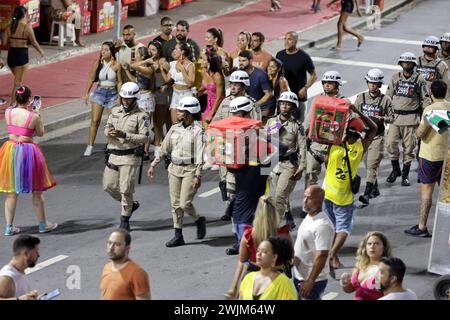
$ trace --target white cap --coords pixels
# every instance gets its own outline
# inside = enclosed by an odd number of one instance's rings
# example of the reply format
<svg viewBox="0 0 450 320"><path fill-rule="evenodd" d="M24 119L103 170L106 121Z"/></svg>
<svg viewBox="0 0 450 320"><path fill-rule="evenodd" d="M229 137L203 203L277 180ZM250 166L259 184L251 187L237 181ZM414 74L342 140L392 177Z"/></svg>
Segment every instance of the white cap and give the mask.
<svg viewBox="0 0 450 320"><path fill-rule="evenodd" d="M366 75L365 78L368 82L379 83L383 83L384 75L382 71L380 69L374 68L375 69L370 69Z"/></svg>
<svg viewBox="0 0 450 320"><path fill-rule="evenodd" d="M286 92L281 93L279 98L278 101L279 102L283 101L292 103L293 104L298 108L299 102L298 103L298 98L296 94L290 91L286 91Z"/></svg>
<svg viewBox="0 0 450 320"><path fill-rule="evenodd" d="M241 70L236 70L238 71L235 71L230 75L229 82L239 83L243 83L246 86L250 86L250 83L249 76L246 72Z"/></svg>
<svg viewBox="0 0 450 320"><path fill-rule="evenodd" d="M125 98L139 98L139 88L137 84L133 82L127 82L122 85L122 86L119 93L120 97Z"/></svg>
<svg viewBox="0 0 450 320"><path fill-rule="evenodd" d="M336 71L328 71L324 73L322 77L322 83L325 82L336 82L340 85L342 85L342 79L340 74Z"/></svg>
<svg viewBox="0 0 450 320"><path fill-rule="evenodd" d="M183 110L187 111L192 114L196 114L196 113L200 112L201 109L200 104L197 98L193 97L184 97L180 99L179 104L177 108L177 110Z"/></svg>
<svg viewBox="0 0 450 320"><path fill-rule="evenodd" d="M251 100L247 97L243 96L241 96L234 98L230 103L230 113L234 113L240 111L250 112L253 108L253 104Z"/></svg>

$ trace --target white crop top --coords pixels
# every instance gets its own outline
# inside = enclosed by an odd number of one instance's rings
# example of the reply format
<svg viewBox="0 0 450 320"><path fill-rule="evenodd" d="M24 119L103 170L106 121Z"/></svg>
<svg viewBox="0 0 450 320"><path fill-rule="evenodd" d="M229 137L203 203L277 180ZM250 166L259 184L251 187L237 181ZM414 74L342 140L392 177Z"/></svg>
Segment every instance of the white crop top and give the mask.
<svg viewBox="0 0 450 320"><path fill-rule="evenodd" d="M177 71L176 69L176 65L177 61L171 61L170 64L170 68L169 72L171 77L174 81L174 84L187 86L187 84L185 81L185 80L182 73Z"/></svg>
<svg viewBox="0 0 450 320"><path fill-rule="evenodd" d="M112 61L105 63L103 61L103 65L99 73L99 85L102 86L107 86L112 87L117 85L116 77L116 73L112 67Z"/></svg>

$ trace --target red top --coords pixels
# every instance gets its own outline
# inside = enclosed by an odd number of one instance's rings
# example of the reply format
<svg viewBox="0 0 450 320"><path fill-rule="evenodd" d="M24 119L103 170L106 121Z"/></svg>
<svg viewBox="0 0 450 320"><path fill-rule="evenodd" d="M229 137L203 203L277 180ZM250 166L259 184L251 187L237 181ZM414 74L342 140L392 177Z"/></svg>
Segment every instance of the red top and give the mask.
<svg viewBox="0 0 450 320"><path fill-rule="evenodd" d="M253 238L252 237L252 233L253 227L250 225L246 225L244 228L244 232L243 237L247 240L247 244L246 246L249 254L249 258L252 263L256 262L256 255L257 249L254 244ZM285 235L289 235L290 233L290 226L286 224L286 225L283 226L279 228L277 232L279 236Z"/></svg>

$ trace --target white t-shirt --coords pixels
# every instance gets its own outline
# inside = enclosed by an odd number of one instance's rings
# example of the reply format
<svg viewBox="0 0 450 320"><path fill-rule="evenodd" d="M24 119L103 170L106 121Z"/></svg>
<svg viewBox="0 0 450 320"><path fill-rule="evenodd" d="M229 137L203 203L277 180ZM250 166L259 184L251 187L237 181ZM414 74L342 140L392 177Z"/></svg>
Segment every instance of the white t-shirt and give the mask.
<svg viewBox="0 0 450 320"><path fill-rule="evenodd" d="M300 225L294 247L295 251L295 256L300 259L300 264L298 267L294 267L294 277L301 280L307 279L312 270L314 256L317 251L321 251L330 250L334 239L335 231L333 224L325 213L322 211L313 217L308 214ZM326 265L315 281L318 281L327 279Z"/></svg>
<svg viewBox="0 0 450 320"><path fill-rule="evenodd" d="M418 299L415 293L409 289L405 289L407 290L403 292L393 292L386 295L378 299L379 300L418 300Z"/></svg>
<svg viewBox="0 0 450 320"><path fill-rule="evenodd" d="M117 54L117 59L120 64L124 64L125 63L130 64L136 60L132 59L132 55L135 55L135 50L136 52L139 47L141 47L145 46L142 43L138 42L137 45L131 48L129 47L124 43L123 44L120 48Z"/></svg>

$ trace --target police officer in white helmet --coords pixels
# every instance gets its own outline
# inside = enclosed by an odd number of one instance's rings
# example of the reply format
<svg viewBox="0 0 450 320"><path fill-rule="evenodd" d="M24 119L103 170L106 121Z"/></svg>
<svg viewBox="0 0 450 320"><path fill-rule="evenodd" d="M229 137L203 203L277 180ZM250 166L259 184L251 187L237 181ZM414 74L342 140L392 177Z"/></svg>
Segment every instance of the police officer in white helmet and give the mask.
<svg viewBox="0 0 450 320"><path fill-rule="evenodd" d="M172 126L162 142L160 153L156 155L147 172L148 177L153 178L155 168L165 155L169 157L170 163L168 166L168 171L170 195L172 210L173 223L175 234L173 238L166 243L166 247L177 247L185 244L182 232L184 212L188 214L195 220L197 228L197 239L203 239L206 234L206 223L205 218L199 215L192 203L194 197L201 184L201 178L203 162L203 155L205 144L205 137L203 128L201 122L200 104L196 97L184 97L179 100L179 105L177 109L177 123Z"/></svg>
<svg viewBox="0 0 450 320"><path fill-rule="evenodd" d="M139 206L139 202L133 200L135 181L141 164L144 151L143 147L144 143L148 141L150 120L147 114L139 109L137 102L139 97L139 88L137 84L132 82L127 82L122 85L119 95L120 97L121 107L113 109L108 118L105 128L105 134L108 138L106 165L103 176L103 189L114 199L121 203L121 220L120 227L130 232L130 226L129 221L132 214Z"/></svg>
<svg viewBox="0 0 450 320"><path fill-rule="evenodd" d="M449 68L450 66L450 32L446 33L444 33L440 38L440 46L441 48L438 52L438 57L446 63ZM450 84L448 81L447 84L447 92L446 99L449 100L450 98Z"/></svg>
<svg viewBox="0 0 450 320"><path fill-rule="evenodd" d="M424 54L418 58L417 66L416 71L422 74L424 78L427 83L428 91L430 91L432 81L437 79L444 80L448 85L448 67L446 63L438 57L438 51L440 43L439 37L432 36L428 36L422 43L423 52Z"/></svg>

